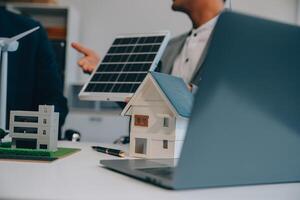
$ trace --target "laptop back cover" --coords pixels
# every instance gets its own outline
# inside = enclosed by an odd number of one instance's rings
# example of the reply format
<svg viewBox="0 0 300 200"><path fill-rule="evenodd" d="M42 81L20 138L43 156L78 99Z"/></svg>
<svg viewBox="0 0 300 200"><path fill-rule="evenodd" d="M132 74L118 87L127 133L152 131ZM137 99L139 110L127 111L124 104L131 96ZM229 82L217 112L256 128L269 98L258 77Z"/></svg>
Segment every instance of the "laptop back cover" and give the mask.
<svg viewBox="0 0 300 200"><path fill-rule="evenodd" d="M175 182L175 189L198 188L289 182L300 182L300 61L300 28L230 12L224 12L220 17L215 29L205 61L202 67L202 79L200 83L186 139L176 173Z"/></svg>

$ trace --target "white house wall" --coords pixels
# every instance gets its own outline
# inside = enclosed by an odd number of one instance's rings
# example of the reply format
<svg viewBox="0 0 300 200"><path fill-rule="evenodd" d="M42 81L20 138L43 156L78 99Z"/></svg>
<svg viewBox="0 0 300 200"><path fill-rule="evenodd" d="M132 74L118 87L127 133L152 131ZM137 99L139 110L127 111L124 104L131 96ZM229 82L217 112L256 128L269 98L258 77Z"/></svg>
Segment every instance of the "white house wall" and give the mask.
<svg viewBox="0 0 300 200"><path fill-rule="evenodd" d="M59 113L54 113L54 108L47 111L43 112L43 107L41 107L38 112L16 111L11 111L10 116L10 136L14 139L36 139L37 141L37 149L40 149L40 144L48 145L47 146L47 150L52 151L56 151L57 149L58 130L59 118ZM39 129L37 134L23 133L15 133L14 131L14 127L35 128ZM15 116L31 117L35 117L39 118L37 123L23 122L15 122ZM44 119L48 121L45 125L43 122ZM44 135L42 130L46 130L46 134Z"/></svg>
<svg viewBox="0 0 300 200"><path fill-rule="evenodd" d="M57 150L57 145L58 135L59 129L58 131L59 125L59 113L54 113L53 120L54 120L52 128L50 132L50 136L49 149L53 150Z"/></svg>
<svg viewBox="0 0 300 200"><path fill-rule="evenodd" d="M48 149L52 151L56 151L57 149L58 128L59 119L59 115L58 113L54 113L49 116L48 120L51 120L50 123L46 123L48 124L44 126L42 125L39 130L41 132L44 130L48 131L47 132L46 136L41 133L39 133L39 143L48 145ZM45 115L44 118L47 118L47 115Z"/></svg>
<svg viewBox="0 0 300 200"><path fill-rule="evenodd" d="M168 149L164 149L163 146L163 140L158 140L152 139L150 142L152 147L156 147L157 148L152 148L151 147L150 152L151 150L150 155L154 156L152 158L160 159L161 158L174 158L175 146L176 141L169 141L168 144Z"/></svg>
<svg viewBox="0 0 300 200"><path fill-rule="evenodd" d="M141 107L143 106L136 107L136 106L132 108L133 117L131 121L131 128L132 126L131 132L134 132L140 134L138 135L151 134L153 138L158 139L167 138L170 140L175 140L175 126L176 128L175 122L175 118L173 117L170 118L169 127L163 127L163 118L160 117L156 114L161 113L166 113L172 116L172 113L167 108L163 106L147 107ZM144 127L136 126L134 124L134 115L145 115L149 116L148 125L148 127Z"/></svg>
<svg viewBox="0 0 300 200"><path fill-rule="evenodd" d="M186 118L182 118L180 117L176 119L176 130L175 128L176 132L175 134L176 136L176 140L183 140L185 139L186 131L188 126L189 120Z"/></svg>
<svg viewBox="0 0 300 200"><path fill-rule="evenodd" d="M179 158L188 122L188 120L177 115L176 111L161 91L159 87L156 83L153 78L148 75L146 79L127 107L131 104L131 109L126 108L126 114L132 116L131 127L130 156L145 158ZM135 115L148 116L148 127L139 126L135 126ZM138 139L140 143L138 151L146 153L136 153L136 142ZM169 118L168 127L164 127L164 118ZM164 141L167 141L167 148L164 148ZM143 144L145 148L142 148Z"/></svg>
<svg viewBox="0 0 300 200"><path fill-rule="evenodd" d="M161 96L157 90L158 89L154 87L153 82L152 84L149 77L148 77L143 90L138 97L140 102L140 100L150 102L157 102L155 101L163 102L163 100Z"/></svg>
<svg viewBox="0 0 300 200"><path fill-rule="evenodd" d="M169 107L164 101L161 95L150 81L150 79L148 79L144 86L144 89L136 97L134 104L131 109L132 118L131 123L131 131L130 152L130 156L145 158L173 158L175 150L175 130L176 124L175 115ZM147 150L146 154L137 154L135 151L135 142L136 138L143 138L147 140ZM134 115L146 115L149 117L148 122L148 127L135 126ZM169 116L169 127L163 127L163 116ZM168 140L168 149L163 149L163 140Z"/></svg>
<svg viewBox="0 0 300 200"><path fill-rule="evenodd" d="M184 140L179 141L178 139L175 144L174 157L175 158L180 158L180 156L182 151L183 143L184 145Z"/></svg>
<svg viewBox="0 0 300 200"><path fill-rule="evenodd" d="M135 134L131 135L130 142L131 142L130 149L130 156L135 157L146 158L150 159L171 158L179 158L183 144L184 141L168 141L168 148L166 149L163 148L163 140L161 139L153 139L150 134L142 136L139 134L133 133ZM139 154L135 152L135 140L138 138L147 139L147 145L146 143L147 149L146 154Z"/></svg>

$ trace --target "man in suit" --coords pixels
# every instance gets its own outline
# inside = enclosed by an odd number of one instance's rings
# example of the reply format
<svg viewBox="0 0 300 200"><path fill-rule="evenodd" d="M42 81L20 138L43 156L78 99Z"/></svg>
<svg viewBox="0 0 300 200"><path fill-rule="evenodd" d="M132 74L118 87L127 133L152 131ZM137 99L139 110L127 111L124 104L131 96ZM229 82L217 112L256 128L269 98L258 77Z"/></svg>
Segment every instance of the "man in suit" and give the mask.
<svg viewBox="0 0 300 200"><path fill-rule="evenodd" d="M200 68L205 56L205 51L211 34L217 21L219 14L223 11L225 2L227 0L173 0L172 8L174 11L185 12L191 20L193 26L192 30L171 40L168 45L161 60L160 65L157 69L157 71L174 75L182 78L192 90L196 90L200 80ZM82 68L84 72L91 73L98 64L101 57L96 52L77 43L72 43L73 48L84 55L82 59L78 61L78 65Z"/></svg>
<svg viewBox="0 0 300 200"><path fill-rule="evenodd" d="M169 43L166 49L159 65L156 70L165 73L180 77L185 81L190 90L194 93L197 89L200 79L200 69L205 56L205 51L211 34L217 21L219 14L223 11L226 0L173 0L172 8L174 11L185 12L191 20L193 26L192 30L173 39ZM97 66L100 60L100 56L94 51L78 43L72 43L72 47L85 56L78 61L78 65L87 73L91 73ZM123 143L128 143L129 141L128 136L119 140Z"/></svg>
<svg viewBox="0 0 300 200"><path fill-rule="evenodd" d="M38 110L38 106L46 104L55 106L55 110L60 113L60 129L64 122L68 112L67 101L63 94L63 84L61 79L60 70L56 62L54 52L48 39L46 31L42 28L37 31L24 38L19 41L19 47L18 51L9 54L8 63L8 71L7 116L10 110L19 110L34 111ZM17 15L7 11L3 8L0 8L0 37L11 37L25 31L41 25L40 23L23 16Z"/></svg>

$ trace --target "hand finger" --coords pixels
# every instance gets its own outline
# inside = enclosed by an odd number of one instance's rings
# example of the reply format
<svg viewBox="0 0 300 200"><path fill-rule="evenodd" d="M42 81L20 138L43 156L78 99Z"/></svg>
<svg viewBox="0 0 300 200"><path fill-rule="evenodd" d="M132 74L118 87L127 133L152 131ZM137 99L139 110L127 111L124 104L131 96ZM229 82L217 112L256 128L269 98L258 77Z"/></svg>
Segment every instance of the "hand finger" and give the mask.
<svg viewBox="0 0 300 200"><path fill-rule="evenodd" d="M92 73L94 68L87 63L83 66L83 68L85 73L90 73L88 74Z"/></svg>
<svg viewBox="0 0 300 200"><path fill-rule="evenodd" d="M92 71L94 68L89 62L87 59L83 58L81 59L76 63L80 66L78 67L81 67L85 72L87 70Z"/></svg>
<svg viewBox="0 0 300 200"><path fill-rule="evenodd" d="M74 49L81 53L85 55L87 55L91 54L91 51L93 51L85 47L79 43L77 42L73 42L71 45Z"/></svg>
<svg viewBox="0 0 300 200"><path fill-rule="evenodd" d="M86 64L82 66L82 68L85 73L89 73L89 68L88 64Z"/></svg>
<svg viewBox="0 0 300 200"><path fill-rule="evenodd" d="M82 60L80 60L77 62L78 66L82 67L84 65L84 61Z"/></svg>
<svg viewBox="0 0 300 200"><path fill-rule="evenodd" d="M94 68L90 66L89 65L88 71L91 73L94 71Z"/></svg>
<svg viewBox="0 0 300 200"><path fill-rule="evenodd" d="M82 69L84 65L88 63L86 61L83 57L82 59L78 60L77 64L78 64Z"/></svg>

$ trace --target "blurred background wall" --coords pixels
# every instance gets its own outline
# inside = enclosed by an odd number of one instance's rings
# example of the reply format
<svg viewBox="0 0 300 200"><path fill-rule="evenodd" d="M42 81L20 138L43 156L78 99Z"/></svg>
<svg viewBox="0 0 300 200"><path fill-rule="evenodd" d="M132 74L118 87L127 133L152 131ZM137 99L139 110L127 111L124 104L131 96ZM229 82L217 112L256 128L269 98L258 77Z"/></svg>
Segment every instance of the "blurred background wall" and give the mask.
<svg viewBox="0 0 300 200"><path fill-rule="evenodd" d="M81 23L80 28L81 42L95 49L102 54L105 53L114 36L119 33L136 32L146 32L160 30L170 30L173 35L177 35L190 29L192 25L184 14L172 11L171 8L172 0L58 0L59 4L66 5L71 5L77 8L80 14ZM297 17L297 12L298 0L232 0L232 9L238 11L271 19L293 24L296 23Z"/></svg>

